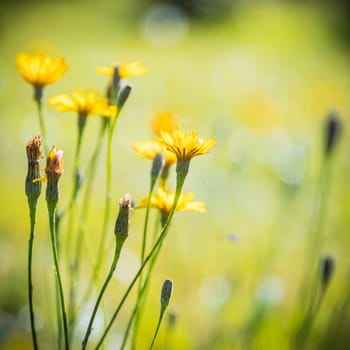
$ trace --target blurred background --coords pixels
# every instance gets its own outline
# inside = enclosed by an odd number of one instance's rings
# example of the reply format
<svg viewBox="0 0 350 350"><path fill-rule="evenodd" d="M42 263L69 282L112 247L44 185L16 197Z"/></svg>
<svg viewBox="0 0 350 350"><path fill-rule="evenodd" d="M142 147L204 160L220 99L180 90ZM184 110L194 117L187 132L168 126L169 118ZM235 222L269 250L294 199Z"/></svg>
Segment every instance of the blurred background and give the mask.
<svg viewBox="0 0 350 350"><path fill-rule="evenodd" d="M288 349L304 313L299 288L310 259L319 260L326 255L333 256L336 265L335 272L309 335L307 343L308 349L320 349L331 341L331 349L345 349L347 342L349 285L350 165L349 148L350 75L349 6L347 1L292 1L176 0L26 1L1 2L0 27L1 171L0 242L0 349L31 349L31 341L28 314L26 267L29 218L24 189L26 170L25 145L32 136L39 133L38 119L31 88L16 71L16 55L21 52L42 53L55 57L64 56L70 68L62 80L45 88L44 111L50 140L65 151L65 172L61 180L61 207L66 206L70 193L76 134L76 117L74 113L57 113L46 101L57 93L70 93L78 87L104 92L107 80L95 72L96 66L108 66L115 62L142 61L148 69L147 77L129 79L133 91L120 117L114 138L113 199L110 245L112 255L113 227L119 198L128 191L138 202L148 191L150 162L136 156L130 145L133 141L142 141L151 138L150 119L158 111L173 112L181 124L192 124L202 137L217 137L217 145L209 155L193 159L184 190L195 192L196 200L206 202L206 214L179 212L175 217L155 270L138 341L140 350L148 347L158 318L160 286L166 277L174 280L174 293L168 310L173 316L162 325L156 349ZM34 293L40 342L46 349L54 345L54 288L46 206L42 195L39 205L34 261ZM138 268L144 211L140 210L133 214L131 235L126 242L117 273L106 294L105 308L108 317ZM90 254L97 244L102 223L105 183L104 152L100 160L88 225L88 239ZM342 125L340 141L326 165L324 151L325 119L330 112L338 114ZM121 341L134 299L130 299L107 340L105 349L115 349ZM83 142L82 160L89 159L97 136L99 117L90 117ZM315 226L322 242L320 254L316 256L307 244L310 232ZM78 284L85 284L91 265L87 264ZM104 327L102 313L94 330L96 335ZM321 216L316 220L320 201L325 205ZM107 257L103 272L107 272L111 257ZM327 170L326 186L320 179Z"/></svg>

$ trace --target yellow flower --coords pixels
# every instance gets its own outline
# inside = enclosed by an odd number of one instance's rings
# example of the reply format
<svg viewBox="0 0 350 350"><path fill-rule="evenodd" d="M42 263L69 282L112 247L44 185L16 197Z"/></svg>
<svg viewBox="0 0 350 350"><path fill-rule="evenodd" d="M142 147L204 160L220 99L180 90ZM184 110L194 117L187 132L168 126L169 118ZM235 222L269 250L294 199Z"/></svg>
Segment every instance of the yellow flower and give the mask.
<svg viewBox="0 0 350 350"><path fill-rule="evenodd" d="M158 188L157 192L151 196L150 205L153 208L159 209L164 214L169 214L172 208L174 200L175 193L167 190L163 188ZM194 197L194 193L189 192L187 193L181 193L176 209L176 211L188 211L204 213L205 211L205 203L193 201ZM148 198L144 198L136 208L147 208Z"/></svg>
<svg viewBox="0 0 350 350"><path fill-rule="evenodd" d="M151 128L153 131L155 135L159 136L162 131L165 132L170 132L177 128L178 124L176 119L174 115L170 112L162 111L164 112L159 112L154 115L151 120Z"/></svg>
<svg viewBox="0 0 350 350"><path fill-rule="evenodd" d="M138 77L143 76L147 73L147 69L144 66L140 61L136 61L129 64L114 65L111 67L97 67L96 70L98 73L106 75L113 76L116 68L118 69L118 73L120 78L134 77Z"/></svg>
<svg viewBox="0 0 350 350"><path fill-rule="evenodd" d="M176 162L176 157L173 153L168 151L165 147L158 142L156 141L148 140L150 141L138 142L134 142L132 143L132 147L137 155L138 155L145 158L153 160L157 154L158 153L162 153L164 157L165 163L167 166Z"/></svg>
<svg viewBox="0 0 350 350"><path fill-rule="evenodd" d="M176 155L178 162L186 162L190 160L194 157L200 155L209 153L210 149L215 146L216 142L216 138L205 139L201 139L197 133L193 130L186 131L182 129L174 129L171 133L161 132L160 137L157 137L158 142L164 145L168 151L172 152Z"/></svg>
<svg viewBox="0 0 350 350"><path fill-rule="evenodd" d="M94 115L98 115L106 117L115 117L117 109L115 106L108 105L108 98L101 98L96 94L92 92L77 90L73 92L72 97L65 94L61 94L53 97L48 101L51 105L55 106L57 111L74 111L78 112L82 116Z"/></svg>
<svg viewBox="0 0 350 350"><path fill-rule="evenodd" d="M18 69L23 78L29 83L36 87L42 87L48 84L53 83L60 79L67 70L68 66L65 61L63 57L56 59L43 55L44 54L31 55L24 53L19 53L16 60Z"/></svg>

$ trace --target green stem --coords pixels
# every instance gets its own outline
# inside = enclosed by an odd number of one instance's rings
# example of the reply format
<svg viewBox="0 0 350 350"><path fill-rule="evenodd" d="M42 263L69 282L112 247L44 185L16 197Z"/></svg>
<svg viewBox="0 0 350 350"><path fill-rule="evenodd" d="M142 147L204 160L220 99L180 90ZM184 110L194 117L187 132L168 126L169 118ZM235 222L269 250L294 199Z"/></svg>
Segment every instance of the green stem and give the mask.
<svg viewBox="0 0 350 350"><path fill-rule="evenodd" d="M35 235L35 231L36 213L37 200L28 200L29 207L30 211L30 234L28 242L28 288L29 308L30 320L33 348L36 350L38 349L38 345L35 324L35 319L33 301L33 294L32 271L32 262L33 244Z"/></svg>
<svg viewBox="0 0 350 350"><path fill-rule="evenodd" d="M150 186L147 202L144 225L143 234L142 244L141 255L141 263L145 262L144 261L146 245L148 226L151 199L154 187L156 182L156 178L151 177L151 181ZM141 289L143 280L142 279L142 273L140 276L139 282L137 299L136 303L137 305L136 310L134 332L133 331L132 344L131 349L134 349L136 345L136 336L139 323L140 319L138 311L139 309L138 307L141 296Z"/></svg>
<svg viewBox="0 0 350 350"><path fill-rule="evenodd" d="M161 310L159 318L155 332L149 349L151 350L153 347L155 343L157 335L158 335L159 330L161 322L162 321L165 310L165 308L161 308Z"/></svg>
<svg viewBox="0 0 350 350"><path fill-rule="evenodd" d="M140 275L145 267L165 238L169 228L170 223L172 219L176 209L178 201L180 197L186 174L181 175L180 177L178 173L176 191L173 206L169 214L167 221L163 227L160 235L150 252L145 259L143 263L136 274L122 298L120 302L112 316L111 320L105 330L95 349L97 349L101 346L111 327L114 321L118 315L121 309L127 298Z"/></svg>
<svg viewBox="0 0 350 350"><path fill-rule="evenodd" d="M90 290L92 290L93 285L97 278L102 264L104 260L104 249L107 232L110 213L111 191L112 164L112 144L114 132L117 122L120 111L118 108L116 115L113 119L109 132L108 137L107 147L106 168L106 185L105 206L104 217L102 231L98 248L96 264L94 268L93 275L88 287L88 294L90 294Z"/></svg>
<svg viewBox="0 0 350 350"><path fill-rule="evenodd" d="M124 336L123 342L120 350L124 349L125 346L128 338L133 321L136 315L137 316L138 316L140 321L141 315L141 310L143 309L142 305L144 305L146 298L146 292L150 282L150 278L158 256L161 248L161 246L159 246L159 247L152 259L150 263L150 266L144 283L142 286L140 296L137 300L136 304L129 319L127 327ZM135 321L134 334L134 338L136 338L137 330L136 323L136 319ZM135 346L135 342L134 344L131 346Z"/></svg>
<svg viewBox="0 0 350 350"><path fill-rule="evenodd" d="M42 110L42 103L41 98L39 99L35 99L37 105L39 121L40 128L41 134L43 141L45 154L48 155L49 151L49 144L48 144L46 128L45 122Z"/></svg>
<svg viewBox="0 0 350 350"><path fill-rule="evenodd" d="M94 320L100 303L108 285L110 281L113 276L115 270L119 259L122 246L124 242L124 240L116 239L116 242L114 256L111 266L110 270L107 276L100 292L97 299L92 313L90 319L82 344L82 349L85 349L87 345L88 340L91 333Z"/></svg>
<svg viewBox="0 0 350 350"><path fill-rule="evenodd" d="M67 318L66 314L63 289L59 266L58 261L57 246L55 230L55 214L57 202L48 201L47 204L49 216L49 221L51 240L52 249L54 261L55 270L56 274L56 279L58 284L60 299L62 317L63 321L63 325L65 342L65 350L69 349L68 330Z"/></svg>
<svg viewBox="0 0 350 350"><path fill-rule="evenodd" d="M76 238L75 247L75 252L73 266L74 266L72 279L75 280L78 275L79 275L81 259L82 248L85 235L85 229L84 224L86 221L87 216L92 192L92 187L96 172L97 167L96 165L101 151L103 138L106 130L106 125L104 121L103 122L98 139L93 156L92 156L86 169L87 180L85 193L83 201L83 205L80 222L79 228L79 232ZM82 299L81 305L79 305L77 310L74 310L74 305L72 308L72 314L70 318L70 324L71 338L73 337L76 317L78 313L81 306L85 304L87 299L89 298L91 289L87 289L87 292ZM75 293L74 290L70 292Z"/></svg>

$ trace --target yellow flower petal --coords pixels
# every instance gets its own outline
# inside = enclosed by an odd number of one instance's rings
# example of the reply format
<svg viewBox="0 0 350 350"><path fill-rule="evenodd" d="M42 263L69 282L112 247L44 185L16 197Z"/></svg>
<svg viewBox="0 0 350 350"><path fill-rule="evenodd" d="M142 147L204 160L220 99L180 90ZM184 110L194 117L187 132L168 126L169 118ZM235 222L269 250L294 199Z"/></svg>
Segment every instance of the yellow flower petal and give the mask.
<svg viewBox="0 0 350 350"><path fill-rule="evenodd" d="M216 142L215 138L205 139L201 139L197 133L193 130L188 131L181 129L176 129L169 133L161 132L160 137L157 137L157 141L164 145L168 151L173 152L176 156L178 161L188 161L194 157L200 155L209 153L210 149L215 146Z"/></svg>
<svg viewBox="0 0 350 350"><path fill-rule="evenodd" d="M132 147L138 156L153 160L157 153L162 153L164 157L165 163L169 165L176 162L176 156L171 152L170 152L162 145L159 142L150 140L151 141L138 142L134 142L132 143Z"/></svg>
<svg viewBox="0 0 350 350"><path fill-rule="evenodd" d="M151 196L150 204L152 208L160 209L161 211L166 213L170 213L174 201L175 193L167 190L163 188L158 188L157 192ZM194 197L194 193L191 192L187 193L181 193L176 209L176 211L188 211L204 213L205 211L205 203L201 202L197 202L193 201ZM146 208L147 206L148 198L144 198L136 208Z"/></svg>
<svg viewBox="0 0 350 350"><path fill-rule="evenodd" d="M18 70L22 76L26 81L34 86L38 87L42 87L48 84L53 83L60 79L67 70L68 66L65 61L63 57L56 59L52 58L44 55L43 54L31 55L24 53L18 54L16 59L17 65Z"/></svg>
<svg viewBox="0 0 350 350"><path fill-rule="evenodd" d="M108 105L108 98L100 98L97 94L93 92L80 90L73 91L72 97L65 94L58 95L53 97L49 100L49 104L54 105L57 111L75 111L82 115L88 116L89 115L98 115L106 117L113 117L116 115L117 107L115 106Z"/></svg>

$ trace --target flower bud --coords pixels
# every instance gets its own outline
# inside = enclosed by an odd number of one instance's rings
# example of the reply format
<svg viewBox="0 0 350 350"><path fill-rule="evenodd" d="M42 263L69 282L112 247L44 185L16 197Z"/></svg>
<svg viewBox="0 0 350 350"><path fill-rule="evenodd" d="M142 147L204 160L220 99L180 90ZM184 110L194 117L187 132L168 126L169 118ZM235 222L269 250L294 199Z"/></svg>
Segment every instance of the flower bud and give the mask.
<svg viewBox="0 0 350 350"><path fill-rule="evenodd" d="M173 284L172 280L168 279L166 279L163 283L162 289L161 292L161 296L160 300L161 304L161 308L164 309L168 306L169 302L171 297Z"/></svg>
<svg viewBox="0 0 350 350"><path fill-rule="evenodd" d="M322 267L321 265L322 271L321 270L322 278L322 284L325 289L327 287L332 276L334 271L335 264L334 259L330 256L324 256L322 260Z"/></svg>
<svg viewBox="0 0 350 350"><path fill-rule="evenodd" d="M27 158L28 160L28 169L25 184L25 190L28 200L37 200L41 193L41 182L39 181L33 182L33 180L40 178L39 160L42 156L41 146L42 140L40 136L34 136L28 143L26 147Z"/></svg>
<svg viewBox="0 0 350 350"><path fill-rule="evenodd" d="M153 160L152 164L151 173L151 179L155 181L157 179L165 164L165 159L163 154L161 153L157 153Z"/></svg>
<svg viewBox="0 0 350 350"><path fill-rule="evenodd" d="M341 123L338 115L335 111L331 111L333 112L330 112L326 120L325 125L325 154L326 156L330 156L335 146L339 139L341 131Z"/></svg>
<svg viewBox="0 0 350 350"><path fill-rule="evenodd" d="M133 209L132 204L132 200L130 194L126 194L120 199L119 204L119 211L115 225L114 233L115 233L117 239L120 239L124 241L127 237L129 233L130 221L130 216Z"/></svg>
<svg viewBox="0 0 350 350"><path fill-rule="evenodd" d="M130 85L125 85L120 91L117 98L117 104L116 104L118 109L120 109L123 107L127 100L130 94L132 89Z"/></svg>
<svg viewBox="0 0 350 350"><path fill-rule="evenodd" d="M60 177L64 171L63 167L64 163L63 158L63 151L59 149L55 144L49 153L45 170L47 178L47 182L46 197L47 202L57 202L59 198L58 181Z"/></svg>

